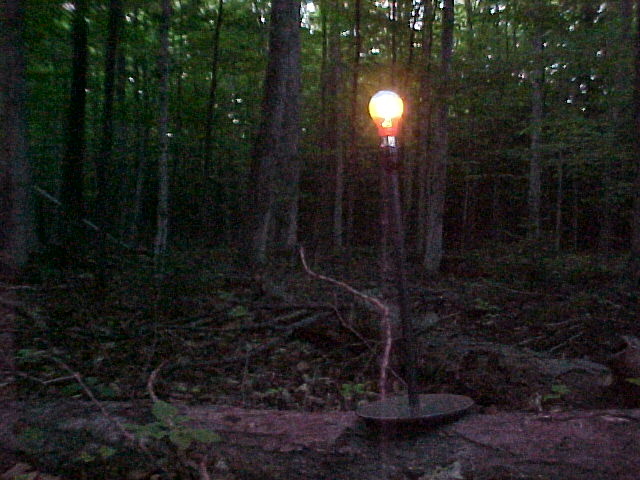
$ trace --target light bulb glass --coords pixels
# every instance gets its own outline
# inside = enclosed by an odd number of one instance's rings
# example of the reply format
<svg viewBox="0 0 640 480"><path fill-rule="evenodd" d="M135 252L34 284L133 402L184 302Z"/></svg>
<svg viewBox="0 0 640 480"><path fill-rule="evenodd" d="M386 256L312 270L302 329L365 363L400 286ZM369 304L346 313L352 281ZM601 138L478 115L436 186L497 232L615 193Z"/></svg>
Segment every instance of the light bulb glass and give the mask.
<svg viewBox="0 0 640 480"><path fill-rule="evenodd" d="M401 117L403 113L403 101L395 92L384 90L382 90L373 95L369 103L369 112L372 118L381 118L385 120L392 120Z"/></svg>

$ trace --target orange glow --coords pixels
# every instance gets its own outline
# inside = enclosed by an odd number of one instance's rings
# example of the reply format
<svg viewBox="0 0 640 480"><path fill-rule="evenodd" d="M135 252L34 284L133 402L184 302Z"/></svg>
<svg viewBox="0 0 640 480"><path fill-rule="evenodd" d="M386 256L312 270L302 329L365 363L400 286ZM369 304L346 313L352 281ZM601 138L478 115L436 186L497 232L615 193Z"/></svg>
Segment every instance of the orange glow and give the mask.
<svg viewBox="0 0 640 480"><path fill-rule="evenodd" d="M370 115L377 127L379 136L396 136L403 111L403 101L395 92L383 90L373 95L369 103L369 111Z"/></svg>

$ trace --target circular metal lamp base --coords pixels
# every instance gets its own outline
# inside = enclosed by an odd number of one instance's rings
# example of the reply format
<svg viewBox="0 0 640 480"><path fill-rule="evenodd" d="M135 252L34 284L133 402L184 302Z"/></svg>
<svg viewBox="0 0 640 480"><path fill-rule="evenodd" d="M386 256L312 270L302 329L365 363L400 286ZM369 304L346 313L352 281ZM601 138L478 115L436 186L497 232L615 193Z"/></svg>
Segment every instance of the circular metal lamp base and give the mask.
<svg viewBox="0 0 640 480"><path fill-rule="evenodd" d="M419 396L419 406L413 409L409 406L408 396L399 396L391 397L364 405L356 410L356 414L364 420L368 426L379 428L388 427L405 426L409 427L433 425L457 419L469 410L474 404L473 400L466 396L450 394L427 394Z"/></svg>

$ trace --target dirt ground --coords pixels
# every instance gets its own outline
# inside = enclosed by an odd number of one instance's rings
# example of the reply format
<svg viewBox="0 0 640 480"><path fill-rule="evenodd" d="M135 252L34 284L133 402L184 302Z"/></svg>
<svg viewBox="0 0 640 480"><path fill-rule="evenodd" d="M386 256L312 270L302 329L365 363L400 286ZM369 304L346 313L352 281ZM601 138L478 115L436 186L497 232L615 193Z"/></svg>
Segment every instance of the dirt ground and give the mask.
<svg viewBox="0 0 640 480"><path fill-rule="evenodd" d="M18 329L19 386L24 395L46 397L83 397L83 391L64 368L79 373L100 400L128 400L147 397L147 382L152 371L163 365L153 384L160 398L195 404L204 403L255 408L301 409L305 411L352 410L359 402L376 398L382 342L378 314L345 290L310 277L302 270L298 258L285 257L259 272L249 271L227 251L186 251L172 257L160 277L143 257L114 260L104 275L89 273L90 268L67 271L38 266L15 289L27 304ZM610 390L580 408L632 407L640 405L635 384L625 381L635 372L619 371L612 356L625 346L622 335L640 336L638 291L623 279L624 259L568 255L527 258L514 251L475 252L464 257L446 258L443 274L436 278L428 277L409 261L410 307L418 335L427 340L434 335L460 336L529 349L556 357L588 359L614 368L617 377ZM529 409L531 397L543 395L551 407L563 394L562 386L549 386L549 391L528 391L521 378L515 390L507 375L490 376L490 368L475 368L482 380L465 385L425 358L421 359L418 378L420 391L470 394L482 407L501 410ZM380 267L369 252L355 252L350 259L309 255L310 268L393 304L394 289L380 279ZM388 388L402 392L402 381L392 376Z"/></svg>

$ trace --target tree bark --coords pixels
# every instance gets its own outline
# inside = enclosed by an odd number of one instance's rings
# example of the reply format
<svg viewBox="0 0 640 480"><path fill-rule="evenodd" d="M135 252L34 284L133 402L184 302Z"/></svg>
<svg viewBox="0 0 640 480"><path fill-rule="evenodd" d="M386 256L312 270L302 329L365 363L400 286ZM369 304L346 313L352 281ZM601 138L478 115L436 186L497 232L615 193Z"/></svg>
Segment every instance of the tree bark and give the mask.
<svg viewBox="0 0 640 480"><path fill-rule="evenodd" d="M335 1L333 7L333 13L330 18L330 25L328 30L326 67L327 73L325 79L325 109L323 131L323 137L330 163L334 169L333 233L333 245L338 252L344 248L344 214L343 207L345 184L345 160L340 148L340 127L341 123L340 98L341 94L340 87L342 80L342 61L340 47L340 30L338 22L340 3Z"/></svg>
<svg viewBox="0 0 640 480"><path fill-rule="evenodd" d="M159 108L158 127L160 154L158 165L158 191L157 214L157 227L154 245L154 255L157 266L162 256L166 253L167 245L169 214L169 179L168 164L169 148L168 125L169 63L169 25L171 9L169 0L160 0L161 14L159 28L159 35L160 47L158 65L160 74L159 93Z"/></svg>
<svg viewBox="0 0 640 480"><path fill-rule="evenodd" d="M534 65L531 73L532 95L532 103L530 147L529 183L528 202L528 235L530 239L538 241L540 237L541 182L541 160L540 145L543 115L543 96L542 92L543 74L543 36L542 27L535 25L532 39L534 54Z"/></svg>
<svg viewBox="0 0 640 480"><path fill-rule="evenodd" d="M96 218L103 223L108 223L115 217L110 213L114 208L110 187L112 170L112 156L114 140L114 108L117 52L120 35L122 15L122 9L121 0L109 0L109 13L105 51L104 77L103 88L104 93L102 119L102 135L100 152L96 166L97 196L96 207Z"/></svg>
<svg viewBox="0 0 640 480"><path fill-rule="evenodd" d="M269 56L265 78L262 108L262 118L253 152L248 195L248 236L250 240L251 256L256 263L263 263L266 259L270 236L278 208L277 201L286 206L284 211L290 213L293 200L290 182L296 178L299 166L297 158L298 134L298 98L300 81L299 62L299 3L294 0L276 0L272 3L271 16L271 26L269 42Z"/></svg>
<svg viewBox="0 0 640 480"><path fill-rule="evenodd" d="M635 159L636 175L634 187L635 192L632 216L631 264L632 273L636 281L640 283L640 0L636 0L636 14L637 26L635 42L634 79L634 112L635 144L634 155Z"/></svg>
<svg viewBox="0 0 640 480"><path fill-rule="evenodd" d="M417 225L417 252L423 252L426 244L426 218L428 189L427 176L428 165L431 160L431 136L433 99L432 78L432 62L433 26L435 10L432 0L423 0L424 9L423 14L422 56L424 65L420 77L420 97L418 127L417 135L419 154L423 160L419 162L418 173L418 195L416 219Z"/></svg>
<svg viewBox="0 0 640 480"><path fill-rule="evenodd" d="M66 213L74 219L82 218L84 209L83 188L83 166L85 159L85 124L87 79L88 35L86 19L87 11L87 0L76 0L75 5L75 10L73 18L72 37L73 51L71 93L68 112L65 153L62 168L62 176L61 199ZM67 231L68 236L73 240L76 236Z"/></svg>
<svg viewBox="0 0 640 480"><path fill-rule="evenodd" d="M14 315L15 303L14 292L9 290L5 292L1 285L10 282L21 267L27 262L35 244L35 238L30 197L31 181L29 164L27 156L26 119L25 105L26 95L23 29L24 21L23 4L22 0L0 0L0 404L6 404L15 400L15 342L14 333L16 325ZM14 459L12 452L6 450L5 442L0 442L0 472L11 466ZM11 440L15 441L15 427L19 413L12 409L11 413L3 419Z"/></svg>
<svg viewBox="0 0 640 480"><path fill-rule="evenodd" d="M429 272L435 272L439 270L443 254L443 223L446 183L448 148L448 100L451 77L450 72L453 43L454 11L453 0L445 0L443 6L442 20L440 82L438 88L438 100L437 115L434 132L434 146L433 159L429 167L428 180L428 198L426 241L423 262L425 269Z"/></svg>
<svg viewBox="0 0 640 480"><path fill-rule="evenodd" d="M347 243L352 244L354 236L354 209L356 181L356 171L358 167L357 131L358 106L360 63L360 56L362 49L361 26L361 0L355 0L354 7L353 32L353 52L350 105L349 118L349 135L346 165L347 173L346 177L347 181L346 190L346 223Z"/></svg>
<svg viewBox="0 0 640 480"><path fill-rule="evenodd" d="M618 31L605 38L605 46L607 54L612 58L611 63L613 72L610 74L612 85L609 113L610 129L612 144L618 144L622 123L621 115L623 107L627 80L630 76L629 50L631 46L632 6L630 0L619 0L614 7L620 26ZM610 251L613 233L614 199L615 187L614 182L618 169L617 156L613 154L603 156L603 170L601 186L602 191L598 213L600 226L598 241L598 250L605 255Z"/></svg>
<svg viewBox="0 0 640 480"><path fill-rule="evenodd" d="M131 218L129 228L129 237L132 242L136 242L141 225L142 213L143 193L147 168L147 149L149 141L149 129L147 121L147 115L149 111L149 100L147 74L144 60L140 59L136 67L136 76L139 83L135 97L137 106L136 113L136 154L135 185L132 202L131 211Z"/></svg>
<svg viewBox="0 0 640 480"><path fill-rule="evenodd" d="M0 275L5 268L13 272L25 264L35 245L35 238L31 204L31 178L29 162L27 156L26 121L25 103L26 99L25 66L23 47L23 7L20 0L0 0Z"/></svg>
<svg viewBox="0 0 640 480"><path fill-rule="evenodd" d="M223 16L224 0L219 0L218 5L218 10L213 33L211 65L210 71L211 77L209 88L209 92L205 132L204 153L202 179L203 190L202 195L202 225L208 225L211 212L211 204L212 200L210 191L211 183L210 179L211 173L211 164L213 160L213 119L217 96L218 71L220 34L223 20Z"/></svg>
<svg viewBox="0 0 640 480"><path fill-rule="evenodd" d="M557 254L561 251L562 230L563 225L562 220L562 207L564 194L563 189L563 157L560 155L557 161L557 173L556 196L555 226L555 231L554 248Z"/></svg>

